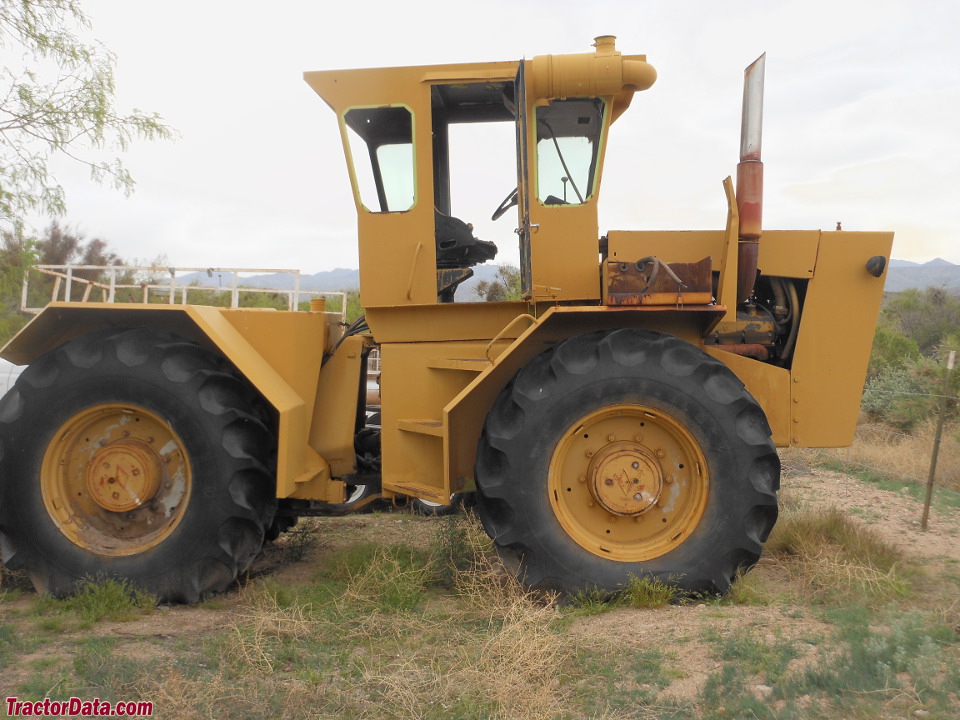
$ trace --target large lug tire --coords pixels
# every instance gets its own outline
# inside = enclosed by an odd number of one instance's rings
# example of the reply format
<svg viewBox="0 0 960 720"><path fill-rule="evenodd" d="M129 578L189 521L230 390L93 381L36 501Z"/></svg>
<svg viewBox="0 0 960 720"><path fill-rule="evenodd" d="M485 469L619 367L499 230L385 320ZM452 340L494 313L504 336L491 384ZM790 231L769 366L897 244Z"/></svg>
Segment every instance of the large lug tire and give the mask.
<svg viewBox="0 0 960 720"><path fill-rule="evenodd" d="M466 495L463 493L452 493L449 503L443 504L419 498L413 498L410 503L411 507L416 514L424 516L442 516L453 515L460 511L465 501Z"/></svg>
<svg viewBox="0 0 960 720"><path fill-rule="evenodd" d="M218 356L170 334L144 329L91 332L54 350L31 364L0 404L0 552L8 568L25 570L40 593L69 594L81 578L120 577L157 595L161 600L194 603L209 593L225 590L258 554L275 510L275 440L268 428L269 414L258 395Z"/></svg>
<svg viewBox="0 0 960 720"><path fill-rule="evenodd" d="M763 411L730 369L694 346L669 335L632 329L588 333L566 340L532 359L500 394L488 416L479 445L476 472L481 520L508 563L529 586L571 593L592 588L614 592L633 577L658 579L690 593L725 594L738 571L753 566L776 519L780 464Z"/></svg>

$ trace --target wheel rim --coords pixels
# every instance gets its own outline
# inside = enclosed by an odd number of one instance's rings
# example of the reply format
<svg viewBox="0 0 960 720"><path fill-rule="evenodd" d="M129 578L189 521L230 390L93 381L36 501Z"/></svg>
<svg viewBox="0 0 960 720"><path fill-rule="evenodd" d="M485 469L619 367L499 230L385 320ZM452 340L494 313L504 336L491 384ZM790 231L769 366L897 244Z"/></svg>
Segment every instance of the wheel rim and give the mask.
<svg viewBox="0 0 960 720"><path fill-rule="evenodd" d="M105 404L86 409L74 415L60 427L46 449L41 466L41 494L47 511L61 532L77 546L101 555L124 556L142 552L158 544L171 534L181 520L187 508L192 481L188 457L180 438L164 420L145 409L129 405Z"/></svg>
<svg viewBox="0 0 960 720"><path fill-rule="evenodd" d="M709 480L705 457L698 443L682 423L672 416L657 409L638 405L617 405L600 409L583 417L566 431L555 448L550 464L548 483L551 505L558 520L568 535L583 548L601 557L627 562L636 562L658 557L681 545L700 522L707 503Z"/></svg>

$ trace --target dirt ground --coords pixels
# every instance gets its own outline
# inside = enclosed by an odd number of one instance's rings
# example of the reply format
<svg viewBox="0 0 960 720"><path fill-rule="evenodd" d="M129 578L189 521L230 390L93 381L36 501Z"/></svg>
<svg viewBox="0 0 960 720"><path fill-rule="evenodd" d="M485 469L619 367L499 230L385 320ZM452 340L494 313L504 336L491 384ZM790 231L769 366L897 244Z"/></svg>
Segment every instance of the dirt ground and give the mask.
<svg viewBox="0 0 960 720"><path fill-rule="evenodd" d="M584 644L612 641L631 648L658 648L677 672L666 692L680 699L695 699L709 676L721 666L703 639L704 632L716 632L720 637L749 628L768 642L783 639L807 648L790 666L813 662L817 656L817 640L828 634L829 627L808 612L779 603L766 606L745 606L698 603L651 610L621 609L578 619L570 625L569 632ZM956 574L960 561L960 510L931 511L928 532L920 531L921 504L904 494L886 491L838 472L808 468L795 475L788 470L783 482L783 495L821 508L834 507L847 511L933 574L947 568ZM7 669L0 685L13 690L30 677L28 668L37 666L37 661L69 653L68 647L82 632L84 637L111 637L119 640L113 654L139 660L165 660L174 657L184 642L230 628L244 611L244 589L240 587L198 607L165 606L132 622L99 622L89 630L65 633L61 642L45 644ZM330 550L361 539L381 543L428 544L436 521L402 512L387 512L324 520L324 527L331 531L298 562L283 562L281 548L268 547L252 568L253 577L269 576L279 584L305 582L315 575ZM17 599L0 602L0 622L16 622L10 616L29 612L34 600L32 593L26 591ZM757 570L775 578L777 569L763 559Z"/></svg>
<svg viewBox="0 0 960 720"><path fill-rule="evenodd" d="M720 662L712 657L707 646L698 640L706 629L715 631L722 637L748 627L769 643L781 639L806 644L806 652L791 662L791 669L815 661L817 640L828 634L829 626L806 613L783 605L759 606L720 606L696 604L649 611L624 609L582 620L574 626L573 632L582 637L605 636L636 646L667 647L676 648L675 664L683 676L670 684L668 693L682 699L692 699L700 693L708 677L720 668ZM813 468L793 476L787 471L783 480L782 495L816 507L845 509L888 542L902 550L908 561L914 559L930 574L951 567L955 573L960 560L960 512L931 510L926 533L920 530L922 504L903 494L882 490L843 473ZM775 575L776 570L762 559L757 571Z"/></svg>

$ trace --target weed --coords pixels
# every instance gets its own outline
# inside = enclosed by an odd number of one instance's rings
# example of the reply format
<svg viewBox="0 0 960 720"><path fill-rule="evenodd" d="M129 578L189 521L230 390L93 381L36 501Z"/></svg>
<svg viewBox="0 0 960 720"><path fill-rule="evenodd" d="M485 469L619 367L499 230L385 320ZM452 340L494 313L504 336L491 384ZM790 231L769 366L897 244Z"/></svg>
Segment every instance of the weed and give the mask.
<svg viewBox="0 0 960 720"><path fill-rule="evenodd" d="M350 574L340 602L352 612L367 612L374 609L390 611L402 611L416 609L424 599L425 588L430 579L430 567L419 552L403 547L378 548L365 564Z"/></svg>
<svg viewBox="0 0 960 720"><path fill-rule="evenodd" d="M835 508L814 511L806 509L782 515L766 544L767 551L775 554L792 556L811 557L823 554L824 548L829 546L841 553L844 558L883 571L888 571L902 560L902 552L882 539L875 531L855 523L843 512Z"/></svg>
<svg viewBox="0 0 960 720"><path fill-rule="evenodd" d="M158 604L154 596L124 580L86 578L79 583L76 593L62 601L64 605L78 614L82 622L82 627L87 627L104 619L124 621L144 612L152 612Z"/></svg>
<svg viewBox="0 0 960 720"><path fill-rule="evenodd" d="M658 578L646 576L641 579L630 573L627 584L619 594L624 604L636 608L656 608L668 605L680 598L680 590L674 586L666 583Z"/></svg>
<svg viewBox="0 0 960 720"><path fill-rule="evenodd" d="M922 698L934 706L955 707L960 686L951 675L951 669L956 667L956 660L945 653L945 648L958 642L953 629L920 615L904 615L889 609L882 614L880 625L871 623L870 613L861 607L834 613L833 617L839 624L841 650L822 655L818 663L784 683L782 689L784 696L821 695L829 697L841 707L852 708L867 694L896 705L906 695Z"/></svg>
<svg viewBox="0 0 960 720"><path fill-rule="evenodd" d="M125 621L144 613L152 612L156 606L156 598L124 580L86 578L80 581L74 595L63 598L41 595L34 598L30 614L38 618L37 626L44 631L59 633L69 628L73 619L77 620L80 628L85 629L102 620Z"/></svg>
<svg viewBox="0 0 960 720"><path fill-rule="evenodd" d="M565 598L567 606L572 609L575 614L583 616L597 615L622 606L622 596L613 596L608 592L596 587L590 587L569 595Z"/></svg>
<svg viewBox="0 0 960 720"><path fill-rule="evenodd" d="M657 648L637 648L608 644L595 644L588 648L581 648L574 659L578 675L572 679L571 691L582 698L587 710L626 711L631 718L636 708L649 706L656 702L660 690L669 686L677 673L671 669L662 651Z"/></svg>
<svg viewBox="0 0 960 720"><path fill-rule="evenodd" d="M477 517L470 510L456 514L437 518L436 528L431 545L431 554L435 573L434 582L443 587L454 588L458 574L471 571L494 556L493 543L483 530Z"/></svg>
<svg viewBox="0 0 960 720"><path fill-rule="evenodd" d="M21 684L16 688L18 699L34 701L42 700L47 697L68 697L79 694L78 690L64 668L56 672L47 671L33 675L25 682Z"/></svg>
<svg viewBox="0 0 960 720"><path fill-rule="evenodd" d="M614 593L595 587L587 588L565 598L565 604L573 609L576 614L585 616L596 615L613 609L625 607L640 608L658 608L677 602L682 599L680 590L658 578L646 576L642 578L630 574L627 583Z"/></svg>
<svg viewBox="0 0 960 720"><path fill-rule="evenodd" d="M757 572L738 572L727 594L721 601L733 605L753 605L762 606L769 605L774 601L771 593L765 586L763 580Z"/></svg>
<svg viewBox="0 0 960 720"><path fill-rule="evenodd" d="M39 619L37 623L38 628L47 632L58 634L64 632L67 628L67 624L64 617L61 615L50 615Z"/></svg>
<svg viewBox="0 0 960 720"><path fill-rule="evenodd" d="M704 639L715 646L718 658L736 663L740 669L750 674L762 677L769 683L779 682L786 672L789 662L799 656L799 651L793 642L777 637L772 643L757 638L754 633L748 630L733 633L725 637L713 630L704 632Z"/></svg>
<svg viewBox="0 0 960 720"><path fill-rule="evenodd" d="M277 542L277 546L282 548L285 561L290 562L299 562L318 547L321 543L320 526L311 518L303 519L290 529L285 532Z"/></svg>
<svg viewBox="0 0 960 720"><path fill-rule="evenodd" d="M141 674L146 671L143 664L128 659L123 662L116 662L114 656L117 644L115 638L92 638L77 642L77 650L73 662L74 678L87 695L95 695L105 700L127 699Z"/></svg>

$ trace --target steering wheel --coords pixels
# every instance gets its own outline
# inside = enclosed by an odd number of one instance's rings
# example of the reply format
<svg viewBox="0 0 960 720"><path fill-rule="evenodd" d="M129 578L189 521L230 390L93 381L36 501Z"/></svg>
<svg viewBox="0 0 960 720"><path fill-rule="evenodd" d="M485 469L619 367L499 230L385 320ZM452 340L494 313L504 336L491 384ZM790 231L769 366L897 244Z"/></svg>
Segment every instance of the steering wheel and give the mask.
<svg viewBox="0 0 960 720"><path fill-rule="evenodd" d="M516 206L518 203L518 188L514 188L500 204L492 215L491 220L496 221L512 207Z"/></svg>

